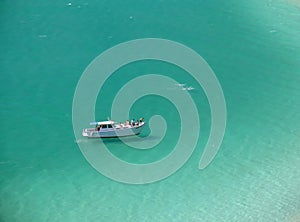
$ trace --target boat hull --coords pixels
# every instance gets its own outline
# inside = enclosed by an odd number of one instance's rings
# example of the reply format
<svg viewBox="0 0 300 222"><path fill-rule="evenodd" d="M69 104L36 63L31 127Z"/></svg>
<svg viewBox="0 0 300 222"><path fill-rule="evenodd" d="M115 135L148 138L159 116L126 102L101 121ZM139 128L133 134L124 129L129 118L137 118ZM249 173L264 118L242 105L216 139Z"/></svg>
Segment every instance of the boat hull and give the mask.
<svg viewBox="0 0 300 222"><path fill-rule="evenodd" d="M144 123L142 123L137 126L131 126L115 128L97 130L94 128L88 128L83 130L82 135L89 138L106 138L123 137L137 135L140 133L144 125Z"/></svg>

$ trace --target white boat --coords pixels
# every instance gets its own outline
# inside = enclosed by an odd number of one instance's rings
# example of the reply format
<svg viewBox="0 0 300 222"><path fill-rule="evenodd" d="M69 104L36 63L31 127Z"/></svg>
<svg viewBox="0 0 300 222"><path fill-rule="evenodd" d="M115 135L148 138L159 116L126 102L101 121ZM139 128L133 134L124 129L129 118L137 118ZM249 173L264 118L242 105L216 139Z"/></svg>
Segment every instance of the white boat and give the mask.
<svg viewBox="0 0 300 222"><path fill-rule="evenodd" d="M93 128L87 128L82 131L82 135L85 137L92 138L103 138L122 137L136 135L140 133L145 124L142 117L138 122L134 122L133 119L130 124L128 120L124 123L117 123L114 121L110 120L106 121L94 122L90 123L90 125L95 125L95 127Z"/></svg>

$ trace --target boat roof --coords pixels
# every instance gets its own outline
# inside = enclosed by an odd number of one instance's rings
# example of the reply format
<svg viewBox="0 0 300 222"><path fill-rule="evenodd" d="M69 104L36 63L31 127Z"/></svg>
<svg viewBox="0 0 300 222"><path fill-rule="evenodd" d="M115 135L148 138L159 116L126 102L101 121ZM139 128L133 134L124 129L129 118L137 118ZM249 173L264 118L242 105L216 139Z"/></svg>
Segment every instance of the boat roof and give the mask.
<svg viewBox="0 0 300 222"><path fill-rule="evenodd" d="M114 121L110 120L106 121L103 121L97 122L97 125L101 125L114 124Z"/></svg>

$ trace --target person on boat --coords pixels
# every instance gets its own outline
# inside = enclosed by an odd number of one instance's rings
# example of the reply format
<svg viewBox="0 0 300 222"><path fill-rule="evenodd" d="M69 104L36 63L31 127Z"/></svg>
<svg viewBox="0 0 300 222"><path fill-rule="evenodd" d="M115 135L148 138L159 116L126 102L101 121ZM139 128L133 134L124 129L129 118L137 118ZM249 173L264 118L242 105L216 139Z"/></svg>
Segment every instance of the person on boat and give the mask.
<svg viewBox="0 0 300 222"><path fill-rule="evenodd" d="M141 117L139 120L140 123L142 123L144 118Z"/></svg>
<svg viewBox="0 0 300 222"><path fill-rule="evenodd" d="M131 121L131 126L134 126L135 120L134 122L134 117Z"/></svg>

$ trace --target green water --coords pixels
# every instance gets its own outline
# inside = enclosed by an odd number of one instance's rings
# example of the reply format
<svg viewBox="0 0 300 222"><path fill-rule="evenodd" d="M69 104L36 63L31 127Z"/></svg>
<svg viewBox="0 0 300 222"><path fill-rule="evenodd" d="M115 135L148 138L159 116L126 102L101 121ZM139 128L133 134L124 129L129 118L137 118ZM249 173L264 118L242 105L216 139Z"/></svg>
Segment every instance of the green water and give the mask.
<svg viewBox="0 0 300 222"><path fill-rule="evenodd" d="M0 221L245 221L300 221L300 112L300 9L298 4L283 0L263 1L168 1L102 1L72 1L70 6L68 1L1 1L0 6L1 47L0 56L1 73L0 78L0 141L1 145L0 164ZM101 105L110 103L119 86L140 73L162 73L197 88L190 93L201 113L201 135L196 149L189 161L176 173L162 181L146 185L129 185L116 182L101 175L90 166L81 153L76 142L72 126L72 101L78 80L89 63L103 51L125 41L147 37L164 38L179 42L193 49L203 57L214 70L223 89L227 107L227 127L221 149L211 165L203 171L198 171L198 162L209 134L210 120L209 106L202 90L189 76L178 69L159 62L142 62L126 66L111 77L103 89L107 100L98 100L96 114L99 119L107 117L107 109ZM144 155L137 151L129 150L119 142L110 142L110 148L113 153L124 160L136 162L149 162L167 155L172 149L174 142L171 138L179 136L177 128L169 127L165 140L156 150ZM139 116L141 112L148 118L158 112L169 121L179 117L172 105L162 99L150 96L138 102L130 112ZM118 73L128 73L127 78L119 78ZM149 102L157 105L152 108L148 107ZM145 135L150 131L146 128Z"/></svg>

